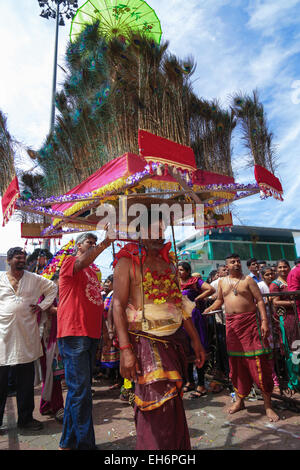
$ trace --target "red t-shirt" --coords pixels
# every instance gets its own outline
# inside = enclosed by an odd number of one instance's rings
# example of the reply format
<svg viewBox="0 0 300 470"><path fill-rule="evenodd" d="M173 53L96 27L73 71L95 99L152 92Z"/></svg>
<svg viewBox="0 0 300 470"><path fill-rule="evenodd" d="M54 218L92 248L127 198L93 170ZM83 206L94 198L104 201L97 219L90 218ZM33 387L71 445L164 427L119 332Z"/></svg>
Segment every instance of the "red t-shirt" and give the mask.
<svg viewBox="0 0 300 470"><path fill-rule="evenodd" d="M87 336L93 338L100 338L101 333L103 310L103 302L101 294L101 286L95 271L90 267L81 270L74 274L73 269L76 257L70 256L64 260L61 268L59 278L59 299L57 315L57 338L69 336Z"/></svg>
<svg viewBox="0 0 300 470"><path fill-rule="evenodd" d="M300 265L298 265L290 271L288 275L287 280L289 291L293 291L300 290Z"/></svg>
<svg viewBox="0 0 300 470"><path fill-rule="evenodd" d="M300 265L298 264L297 266L290 271L287 278L288 288L289 291L293 291L300 290ZM297 300L296 302L299 320L300 322L300 300Z"/></svg>

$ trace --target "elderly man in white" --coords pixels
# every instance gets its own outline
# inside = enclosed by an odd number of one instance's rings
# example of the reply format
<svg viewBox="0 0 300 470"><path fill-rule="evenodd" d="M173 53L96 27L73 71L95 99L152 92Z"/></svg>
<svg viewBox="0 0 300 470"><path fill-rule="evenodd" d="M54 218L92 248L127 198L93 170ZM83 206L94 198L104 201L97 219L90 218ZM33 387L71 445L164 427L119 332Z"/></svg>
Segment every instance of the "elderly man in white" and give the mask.
<svg viewBox="0 0 300 470"><path fill-rule="evenodd" d="M37 314L45 310L51 306L57 294L57 287L53 282L36 274L25 271L26 259L26 253L22 248L16 247L9 250L7 254L7 260L9 267L8 271L0 274L0 426L2 426L3 416L7 397L8 377L10 367L15 366L17 389L18 426L20 429L39 430L43 427L41 423L33 418L34 402L34 361L43 355L42 350L39 330L37 320ZM43 294L44 300L37 305L38 300Z"/></svg>

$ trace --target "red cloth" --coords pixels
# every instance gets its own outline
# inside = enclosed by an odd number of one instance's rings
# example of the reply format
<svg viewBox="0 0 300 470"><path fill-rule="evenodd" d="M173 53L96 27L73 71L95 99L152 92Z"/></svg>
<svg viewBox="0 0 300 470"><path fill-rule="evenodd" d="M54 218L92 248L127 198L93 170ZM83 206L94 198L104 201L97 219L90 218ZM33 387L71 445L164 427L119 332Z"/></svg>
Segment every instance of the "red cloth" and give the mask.
<svg viewBox="0 0 300 470"><path fill-rule="evenodd" d="M76 194L82 194L96 190L123 177L127 177L131 175L144 170L147 162L140 156L131 153L127 153L110 161L81 183L66 193L67 195ZM56 204L52 206L52 209L57 210L64 211L73 205L74 205L74 201L70 203Z"/></svg>
<svg viewBox="0 0 300 470"><path fill-rule="evenodd" d="M298 336L298 331L295 312L292 305L290 306L285 306L284 324L285 331L289 346L292 347L293 342L299 339ZM269 287L270 293L283 292L289 292L289 287L282 282L278 279L277 279L271 283ZM275 322L275 327L277 330L281 339L281 343L282 353L284 353L284 346L282 342L282 339L278 321ZM290 299L289 294L283 295L285 296L280 296L279 301L285 301ZM276 314L277 318L277 309L275 307Z"/></svg>
<svg viewBox="0 0 300 470"><path fill-rule="evenodd" d="M199 169L198 168L194 174L193 180L193 184L201 186L204 185L223 185L221 184L227 185L232 184L235 182L233 177L212 172Z"/></svg>
<svg viewBox="0 0 300 470"><path fill-rule="evenodd" d="M297 265L297 266L290 271L287 278L288 288L289 291L293 291L300 290L300 264Z"/></svg>
<svg viewBox="0 0 300 470"><path fill-rule="evenodd" d="M257 321L257 316L256 312L245 313L226 315L226 339L230 370L230 378L237 394L242 398L248 396L251 390L252 384L255 383L264 393L271 393L273 389L272 367L271 352L268 343L264 343L261 337Z"/></svg>
<svg viewBox="0 0 300 470"><path fill-rule="evenodd" d="M253 383L255 383L261 391L267 394L271 394L273 390L274 384L272 376L273 364L272 359L265 355L250 357L229 357L230 377L231 381L236 392L240 398L244 398L248 396L251 390Z"/></svg>
<svg viewBox="0 0 300 470"><path fill-rule="evenodd" d="M190 450L190 439L180 388L187 376L187 364L186 357L188 345L183 330L181 329L171 336L157 338L145 332L130 332L130 340L139 363L141 372L135 385L135 418L137 439L136 450Z"/></svg>
<svg viewBox="0 0 300 470"><path fill-rule="evenodd" d="M197 276L191 276L188 281L181 283L181 290L184 290L198 283L199 280L202 280L201 277Z"/></svg>
<svg viewBox="0 0 300 470"><path fill-rule="evenodd" d="M124 246L115 256L113 264L113 268L115 268L119 260L124 257L132 260L133 270L135 276L135 262L139 267L140 263L139 248L139 243L129 243ZM167 242L169 243L164 244L162 248L159 253L165 262L169 264L173 262L169 254L171 246L171 242ZM142 265L146 258L147 254L145 248L141 246Z"/></svg>
<svg viewBox="0 0 300 470"><path fill-rule="evenodd" d="M297 266L290 271L287 278L288 288L289 291L295 291L300 290L300 264L297 265ZM300 300L295 301L297 305L297 309L299 320L300 322Z"/></svg>
<svg viewBox="0 0 300 470"><path fill-rule="evenodd" d="M182 145L170 140L153 134L144 130L139 130L138 135L139 151L141 156L145 157L146 161L162 162L160 163L170 164L184 169L195 170L196 168L195 156L192 148L184 145Z"/></svg>
<svg viewBox="0 0 300 470"><path fill-rule="evenodd" d="M96 272L90 267L81 270L74 274L73 270L76 257L70 256L65 259L61 268L59 279L59 301L57 314L58 326L57 338L69 336L87 336L91 338L100 338L101 333L103 310L103 302L101 294L101 285L98 280Z"/></svg>
<svg viewBox="0 0 300 470"><path fill-rule="evenodd" d="M254 174L255 172L255 178L258 184L262 186L262 187L265 186L276 191L277 193L282 194L283 190L282 186L278 178L276 177L270 172L265 168L259 165L255 165Z"/></svg>
<svg viewBox="0 0 300 470"><path fill-rule="evenodd" d="M11 182L8 187L6 191L2 197L2 202L1 200L2 205L3 219L3 227L8 222L10 218L14 211L16 202L20 195L18 181L17 177L15 177Z"/></svg>
<svg viewBox="0 0 300 470"><path fill-rule="evenodd" d="M251 357L264 354L270 354L271 350L267 342L263 342L260 331L258 327L258 321L256 312L249 312L245 313L226 315L226 339L228 355L231 356L240 356Z"/></svg>
<svg viewBox="0 0 300 470"><path fill-rule="evenodd" d="M174 451L185 450L191 450L190 438L182 398L178 395L171 400L166 401L162 408L155 409L150 412L143 412L136 407L135 412L136 433L137 437L135 450L169 450Z"/></svg>

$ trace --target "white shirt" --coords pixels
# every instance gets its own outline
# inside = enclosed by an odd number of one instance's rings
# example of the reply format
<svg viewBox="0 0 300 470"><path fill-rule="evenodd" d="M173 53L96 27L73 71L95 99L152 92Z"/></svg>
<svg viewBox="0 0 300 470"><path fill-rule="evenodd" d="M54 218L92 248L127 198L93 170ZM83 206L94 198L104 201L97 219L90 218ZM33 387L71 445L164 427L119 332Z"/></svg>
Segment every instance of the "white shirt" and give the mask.
<svg viewBox="0 0 300 470"><path fill-rule="evenodd" d="M218 313L216 314L215 315L215 319L217 323L225 324L225 312L224 303L221 308L222 308L223 312L223 315ZM217 279L211 282L210 284L215 290L217 294L218 291L218 285L221 278L217 278Z"/></svg>
<svg viewBox="0 0 300 470"><path fill-rule="evenodd" d="M0 366L13 365L32 362L39 358L43 354L41 345L40 334L37 321L37 315L31 312L30 307L31 304L36 305L41 295L44 295L44 299L39 305L43 311L51 306L57 294L57 287L55 283L39 275L25 271L19 283L16 293L8 278L7 273L0 273Z"/></svg>
<svg viewBox="0 0 300 470"><path fill-rule="evenodd" d="M258 284L259 289L262 294L266 294L270 293L270 291L269 286L264 282L266 281L260 281Z"/></svg>

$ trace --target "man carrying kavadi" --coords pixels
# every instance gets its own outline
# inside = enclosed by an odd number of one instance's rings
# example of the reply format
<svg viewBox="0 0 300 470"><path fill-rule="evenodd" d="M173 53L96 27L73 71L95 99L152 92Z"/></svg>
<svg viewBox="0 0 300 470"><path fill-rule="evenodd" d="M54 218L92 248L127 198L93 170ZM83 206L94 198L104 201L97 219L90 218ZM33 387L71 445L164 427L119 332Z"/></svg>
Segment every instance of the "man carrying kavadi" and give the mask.
<svg viewBox="0 0 300 470"><path fill-rule="evenodd" d="M182 326L189 335L196 358L195 363L200 369L205 362L205 352L191 318L193 304L185 306L176 278L176 270L169 254L170 244L165 244L163 239L164 223L161 216L159 223L159 239L148 238L148 227L146 234L142 235L143 246L133 243L129 243L117 253L115 261L114 284L113 315L121 353L120 362L120 374L127 379L135 382L135 420L137 437L136 450L187 450L191 449L189 434L182 399L182 387L186 374L186 366L184 346L186 339ZM148 217L148 226L151 231L151 214L149 210Z"/></svg>

